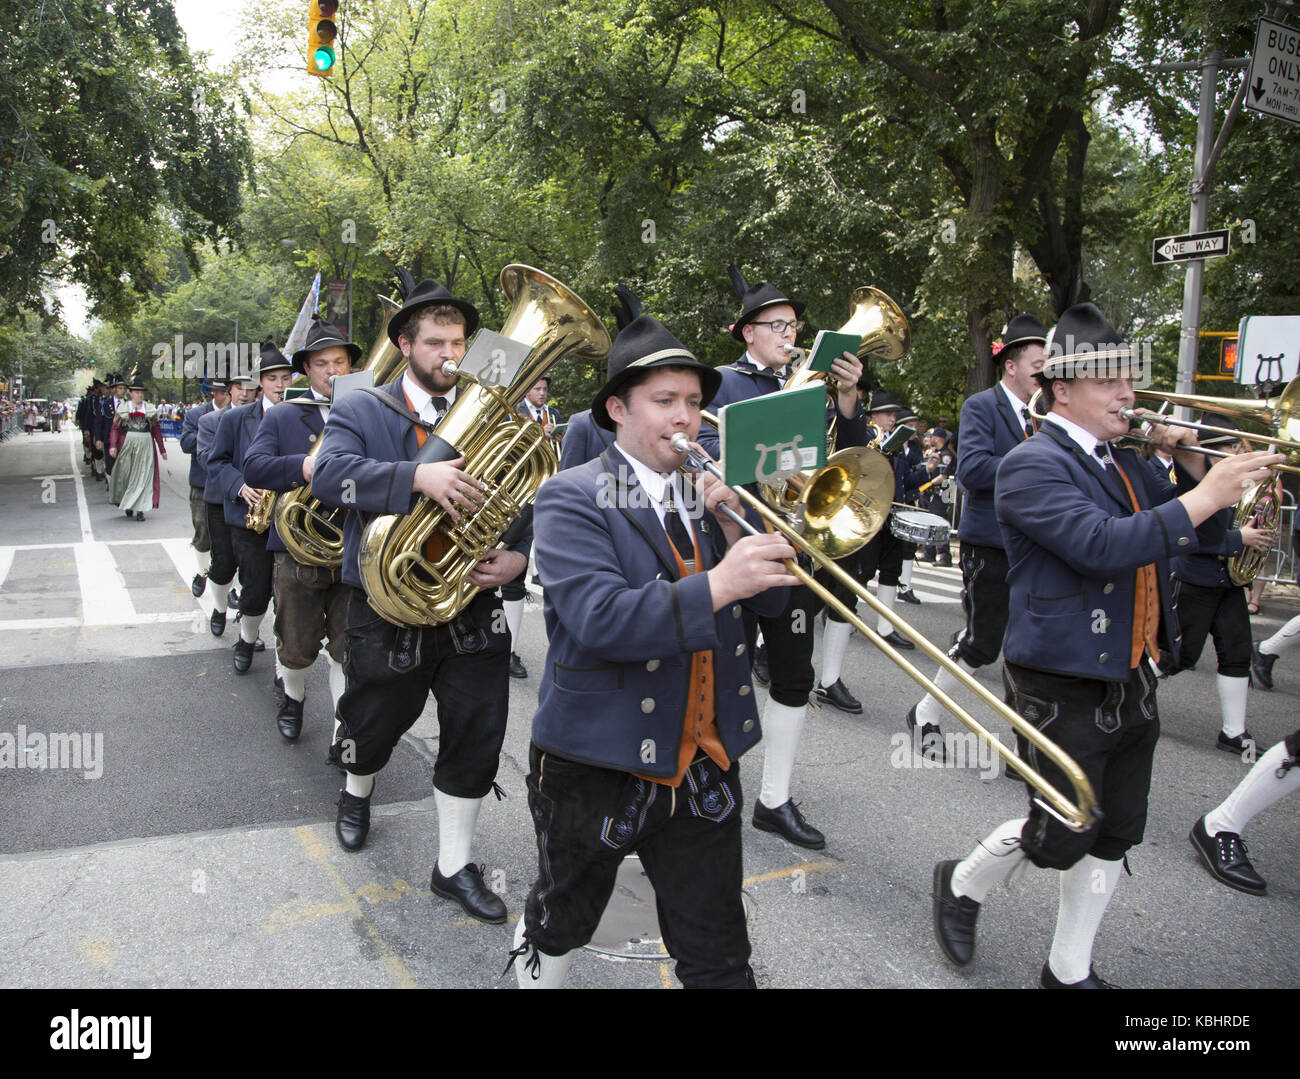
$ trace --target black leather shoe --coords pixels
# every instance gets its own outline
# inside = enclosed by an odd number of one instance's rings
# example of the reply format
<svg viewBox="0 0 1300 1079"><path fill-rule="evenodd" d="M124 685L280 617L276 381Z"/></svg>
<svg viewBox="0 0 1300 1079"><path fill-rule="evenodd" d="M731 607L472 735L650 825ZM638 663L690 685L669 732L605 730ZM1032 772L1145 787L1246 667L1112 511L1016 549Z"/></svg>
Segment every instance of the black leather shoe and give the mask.
<svg viewBox="0 0 1300 1079"><path fill-rule="evenodd" d="M935 934L941 949L949 960L959 966L965 966L972 960L975 948L975 934L980 904L966 896L958 897L952 892L951 881L957 860L948 860L937 864L934 871L933 890L933 919Z"/></svg>
<svg viewBox="0 0 1300 1079"><path fill-rule="evenodd" d="M336 823L336 835L342 847L349 851L358 851L364 846L370 826L370 797L353 796L344 789L340 793Z"/></svg>
<svg viewBox="0 0 1300 1079"><path fill-rule="evenodd" d="M136 521L141 522L145 521L145 516L143 511L136 511L135 516Z"/></svg>
<svg viewBox="0 0 1300 1079"><path fill-rule="evenodd" d="M300 736L303 720L303 712L304 702L295 700L285 695L276 718L277 727L284 738L291 741L295 740Z"/></svg>
<svg viewBox="0 0 1300 1079"><path fill-rule="evenodd" d="M1119 987L1102 979L1091 966L1088 976L1081 981L1070 983L1061 982L1053 973L1050 968L1050 964L1045 962L1040 977L1040 986L1045 989L1115 989Z"/></svg>
<svg viewBox="0 0 1300 1079"><path fill-rule="evenodd" d="M265 642L263 642L260 638L253 643L253 652L257 653L261 653L265 652L266 648Z"/></svg>
<svg viewBox="0 0 1300 1079"><path fill-rule="evenodd" d="M1252 643L1251 656L1251 673L1255 685L1264 690L1271 690L1273 686L1272 671L1277 656L1264 654L1261 652L1258 644Z"/></svg>
<svg viewBox="0 0 1300 1079"><path fill-rule="evenodd" d="M227 617L225 612L214 610L210 618L210 630L213 636L220 637L224 633Z"/></svg>
<svg viewBox="0 0 1300 1079"><path fill-rule="evenodd" d="M346 769L342 760L342 746L338 743L332 743L328 751L326 760L326 764L344 771Z"/></svg>
<svg viewBox="0 0 1300 1079"><path fill-rule="evenodd" d="M192 581L191 588L191 592L195 598L201 598L205 592L206 586L206 576L202 574L196 574Z"/></svg>
<svg viewBox="0 0 1300 1079"><path fill-rule="evenodd" d="M853 696L841 680L838 680L828 687L819 686L815 689L814 694L817 700L830 705L847 714L856 715L863 713L862 704Z"/></svg>
<svg viewBox="0 0 1300 1079"><path fill-rule="evenodd" d="M510 654L509 671L510 677L518 679L525 679L529 676L526 668L517 654L512 651Z"/></svg>
<svg viewBox="0 0 1300 1079"><path fill-rule="evenodd" d="M755 800L752 825L759 830L776 833L795 845L808 849L820 850L825 848L825 837L821 832L807 823L793 800L789 800L774 810Z"/></svg>
<svg viewBox="0 0 1300 1079"><path fill-rule="evenodd" d="M1253 756L1258 752L1258 744L1254 738L1248 731L1238 736L1228 737L1220 730L1216 740L1216 748L1241 757L1249 751Z"/></svg>
<svg viewBox="0 0 1300 1079"><path fill-rule="evenodd" d="M235 642L233 657L233 666L236 674L246 674L251 666L254 645L241 639Z"/></svg>
<svg viewBox="0 0 1300 1079"><path fill-rule="evenodd" d="M905 638L896 630L891 630L889 634L883 636L884 641L899 650L914 650L916 646L909 640Z"/></svg>
<svg viewBox="0 0 1300 1079"><path fill-rule="evenodd" d="M765 687L770 684L770 669L765 645L761 645L755 650L752 661L751 670L753 681L757 684Z"/></svg>
<svg viewBox="0 0 1300 1079"><path fill-rule="evenodd" d="M239 611L239 592L232 588L228 592L228 596L227 596L229 608L236 611Z"/></svg>
<svg viewBox="0 0 1300 1079"><path fill-rule="evenodd" d="M937 724L928 723L921 726L920 739L920 753L923 758L939 762L946 762L946 749L941 730ZM915 733L917 725L917 706L913 705L906 717L909 732L915 742Z"/></svg>
<svg viewBox="0 0 1300 1079"><path fill-rule="evenodd" d="M506 922L507 910L505 903L485 885L481 866L468 864L450 878L444 877L435 863L432 873L430 887L434 894L456 901L472 917L489 924L500 924Z"/></svg>
<svg viewBox="0 0 1300 1079"><path fill-rule="evenodd" d="M937 560L936 565L940 567L950 568L954 565L950 555L945 556L942 556Z"/></svg>
<svg viewBox="0 0 1300 1079"><path fill-rule="evenodd" d="M1209 871L1216 879L1232 888L1254 895L1266 895L1266 883L1256 872L1246 856L1247 848L1237 833L1220 832L1212 837L1206 832L1204 815L1195 824L1189 835L1189 839Z"/></svg>
<svg viewBox="0 0 1300 1079"><path fill-rule="evenodd" d="M914 605L921 605L922 601L916 596L912 588L908 587L897 592L897 600Z"/></svg>

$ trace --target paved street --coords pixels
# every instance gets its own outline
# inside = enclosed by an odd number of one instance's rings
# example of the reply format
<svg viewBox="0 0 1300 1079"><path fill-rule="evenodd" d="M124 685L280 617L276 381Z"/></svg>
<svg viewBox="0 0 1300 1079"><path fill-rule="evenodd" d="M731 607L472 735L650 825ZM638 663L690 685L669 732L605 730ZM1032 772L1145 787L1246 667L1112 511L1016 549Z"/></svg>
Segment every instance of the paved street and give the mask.
<svg viewBox="0 0 1300 1079"><path fill-rule="evenodd" d="M429 764L437 750L437 717L431 705L377 781L375 822L365 851L345 854L332 836L338 775L324 763L330 714L324 661L310 672L304 737L290 746L275 733L272 653L259 654L246 678L231 672L232 625L218 641L193 596L185 458L171 439L161 510L129 522L87 476L76 431L10 438L0 448L0 733L60 736L68 767L32 770L21 760L0 769L0 888L7 914L0 932L0 985L21 987L270 986L512 987L500 974L537 858L524 787L529 723L546 650L540 605L528 607L519 648L531 678L512 684L510 724L499 778L508 798L485 803L476 854L510 908L511 926L485 927L427 891L437 843ZM978 759L967 769L922 768L902 737L904 714L919 694L905 674L855 637L843 677L866 705L866 716L812 712L795 777L795 798L829 841L815 856L745 826L746 890L757 978L763 987L1030 987L1046 955L1055 919L1056 875L1035 871L989 897L981 917L978 959L961 972L946 964L932 939L930 894L933 863L962 855L994 825L1023 812L1024 790ZM1245 838L1270 895L1257 899L1222 887L1204 872L1186 838L1193 821L1230 791L1247 768L1214 746L1218 712L1212 651L1192 670L1161 686L1162 724L1146 843L1134 853L1097 941L1096 968L1123 987L1300 987L1300 953L1287 941L1300 913L1300 798L1280 803L1254 821ZM915 583L924 604L904 611L929 639L944 647L960 624L958 571L918 566ZM1300 653L1278 661L1274 692L1252 692L1248 726L1264 748L1296 728ZM576 959L570 983L583 987L674 987L669 962L589 954ZM1300 611L1300 600L1269 596L1254 626L1261 637ZM650 924L633 879L614 914L633 925ZM743 761L747 796L757 793L760 750ZM1000 693L1000 675L988 670L983 681ZM269 615L261 635L273 648Z"/></svg>

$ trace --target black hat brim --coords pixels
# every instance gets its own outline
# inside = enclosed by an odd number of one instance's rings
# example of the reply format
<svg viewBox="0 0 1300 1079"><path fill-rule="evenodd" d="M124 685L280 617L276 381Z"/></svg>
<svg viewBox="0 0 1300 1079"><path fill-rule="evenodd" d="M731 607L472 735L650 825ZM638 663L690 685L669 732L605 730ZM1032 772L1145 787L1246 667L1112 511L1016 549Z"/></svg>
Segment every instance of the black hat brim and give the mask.
<svg viewBox="0 0 1300 1079"><path fill-rule="evenodd" d="M465 319L465 335L467 339L473 335L479 326L479 315L477 309L469 302L453 297L421 300L398 310L388 324L387 334L392 344L400 349L399 337L406 328L411 315L425 307L436 305L450 306L460 311Z"/></svg>
<svg viewBox="0 0 1300 1079"><path fill-rule="evenodd" d="M700 377L702 395L701 406L707 407L720 389L722 377L719 371L700 362L689 353L673 350L661 355L652 355L625 367L616 375L609 379L593 399L591 413L594 422L604 430L615 431L615 425L608 415L606 406L610 397L615 395L636 373L661 367L674 367L696 371Z"/></svg>
<svg viewBox="0 0 1300 1079"><path fill-rule="evenodd" d="M744 343L743 328L755 321L762 312L776 306L787 305L793 308L796 320L801 318L806 307L806 303L783 297L779 297L768 301L742 314L733 325L731 331L731 336L739 342Z"/></svg>
<svg viewBox="0 0 1300 1079"><path fill-rule="evenodd" d="M304 347L298 350L293 354L290 367L295 374L306 375L305 364L312 353L335 347L343 347L347 352L351 363L354 367L360 360L362 353L360 346L353 342L340 341L334 343L320 344L310 348Z"/></svg>

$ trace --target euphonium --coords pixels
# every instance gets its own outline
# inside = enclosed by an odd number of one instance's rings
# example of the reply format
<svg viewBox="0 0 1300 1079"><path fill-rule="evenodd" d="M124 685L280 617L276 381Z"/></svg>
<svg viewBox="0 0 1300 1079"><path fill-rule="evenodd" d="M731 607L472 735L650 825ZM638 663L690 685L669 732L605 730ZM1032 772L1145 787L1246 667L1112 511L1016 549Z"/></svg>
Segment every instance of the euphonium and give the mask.
<svg viewBox="0 0 1300 1079"><path fill-rule="evenodd" d="M261 534L268 530L275 510L277 499L277 491L264 491L256 506L250 508L246 515L246 528L255 533Z"/></svg>
<svg viewBox="0 0 1300 1079"><path fill-rule="evenodd" d="M1271 476L1244 493L1234 512L1232 528L1240 530L1244 525L1266 530L1276 530L1280 515L1280 507L1277 494L1277 479ZM1268 552L1245 546L1240 554L1229 559L1227 565L1228 577L1234 585L1247 586L1253 583L1267 560Z"/></svg>
<svg viewBox="0 0 1300 1079"><path fill-rule="evenodd" d="M341 567L343 552L343 509L327 506L311 494L310 483L283 494L275 501L274 518L277 531L289 554L301 564L332 568ZM386 310L385 319L367 360L358 370L372 370L375 385L382 385L393 380L404 370L405 361L399 349L387 337L387 326L400 305L388 297L380 296L380 301ZM308 455L314 459L324 440L323 431Z"/></svg>
<svg viewBox="0 0 1300 1079"><path fill-rule="evenodd" d="M509 387L503 390L461 372L461 387L453 404L437 427L436 436L465 458L463 469L482 483L483 506L453 522L435 501L421 497L411 514L378 516L363 530L358 568L372 608L398 625L438 625L456 618L480 589L467 581L471 568L501 542L503 534L531 503L540 484L558 469L558 461L539 424L525 421L515 411L530 387L557 361L571 354L597 360L607 354L612 341L600 320L583 300L551 276L529 266L510 264L501 271L501 285L513 306L500 333L530 346L529 354Z"/></svg>

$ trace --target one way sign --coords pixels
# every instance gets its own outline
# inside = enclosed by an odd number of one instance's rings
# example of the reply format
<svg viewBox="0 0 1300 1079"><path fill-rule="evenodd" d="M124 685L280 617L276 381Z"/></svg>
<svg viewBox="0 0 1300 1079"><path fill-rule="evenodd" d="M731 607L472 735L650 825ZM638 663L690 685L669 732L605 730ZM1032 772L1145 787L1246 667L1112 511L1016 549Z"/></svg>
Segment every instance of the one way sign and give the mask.
<svg viewBox="0 0 1300 1079"><path fill-rule="evenodd" d="M1215 257L1221 257L1229 254L1229 244L1230 230L1225 229L1202 233L1158 238L1153 241L1152 264L1163 264Z"/></svg>

